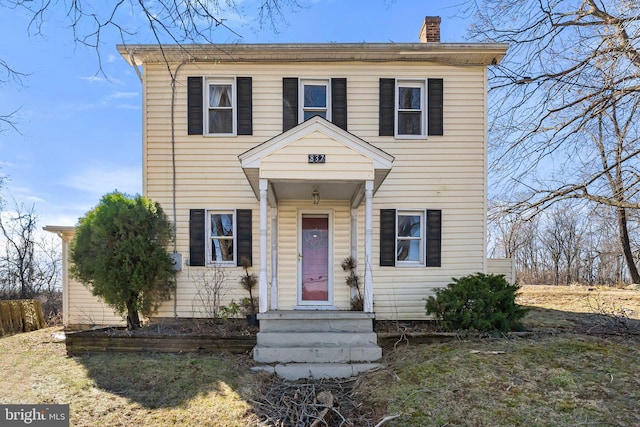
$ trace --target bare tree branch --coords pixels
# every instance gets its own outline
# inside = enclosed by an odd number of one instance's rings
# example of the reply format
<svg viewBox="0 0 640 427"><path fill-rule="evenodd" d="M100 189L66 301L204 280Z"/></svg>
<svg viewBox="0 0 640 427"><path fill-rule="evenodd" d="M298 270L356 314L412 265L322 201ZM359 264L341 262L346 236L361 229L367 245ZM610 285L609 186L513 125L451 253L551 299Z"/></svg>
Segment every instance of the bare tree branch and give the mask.
<svg viewBox="0 0 640 427"><path fill-rule="evenodd" d="M118 0L114 2L93 2L85 0L0 0L0 7L12 11L26 11L31 17L26 33L45 36L47 24L56 25L58 19L61 25L68 25L73 40L78 44L94 50L97 58L97 74L106 75L103 68L102 51L106 34L115 34L122 44L138 43L173 44L212 43L230 36L236 39L242 39L242 32L227 23L230 18L256 14L259 26L268 25L276 32L279 26L286 24L284 13L302 7L297 0L260 0L247 4L233 0ZM0 58L0 85L11 82L19 82L26 75L16 71ZM0 113L0 124L16 129L15 113ZM221 54L230 54L221 50Z"/></svg>

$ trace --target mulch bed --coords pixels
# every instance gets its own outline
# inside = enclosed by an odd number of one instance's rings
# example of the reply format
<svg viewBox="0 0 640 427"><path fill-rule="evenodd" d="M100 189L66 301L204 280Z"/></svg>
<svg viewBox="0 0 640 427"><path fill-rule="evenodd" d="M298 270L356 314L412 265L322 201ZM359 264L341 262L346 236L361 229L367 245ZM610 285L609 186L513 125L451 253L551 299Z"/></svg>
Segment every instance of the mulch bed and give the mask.
<svg viewBox="0 0 640 427"><path fill-rule="evenodd" d="M139 336L143 337L154 336L207 336L225 338L255 336L260 329L255 326L249 326L246 319L188 319L184 318L176 319L159 318L150 320L139 329L130 331L123 327L118 327L100 328L100 330L111 336Z"/></svg>

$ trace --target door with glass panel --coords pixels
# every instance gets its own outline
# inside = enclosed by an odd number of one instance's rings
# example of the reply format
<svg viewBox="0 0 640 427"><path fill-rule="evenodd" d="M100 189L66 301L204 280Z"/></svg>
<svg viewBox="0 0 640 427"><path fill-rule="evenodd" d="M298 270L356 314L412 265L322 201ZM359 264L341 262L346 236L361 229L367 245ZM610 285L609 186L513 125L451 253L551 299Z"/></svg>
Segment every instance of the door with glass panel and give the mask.
<svg viewBox="0 0 640 427"><path fill-rule="evenodd" d="M330 216L326 214L302 214L300 218L298 266L299 272L298 301L299 305L327 305L331 303L332 296L330 266L331 241L330 228Z"/></svg>

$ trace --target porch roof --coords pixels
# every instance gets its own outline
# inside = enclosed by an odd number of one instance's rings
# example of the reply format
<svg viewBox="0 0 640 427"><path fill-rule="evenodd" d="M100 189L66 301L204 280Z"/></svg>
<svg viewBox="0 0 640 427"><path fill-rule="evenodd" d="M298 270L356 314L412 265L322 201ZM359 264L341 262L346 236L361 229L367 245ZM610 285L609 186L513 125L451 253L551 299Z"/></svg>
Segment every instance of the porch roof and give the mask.
<svg viewBox="0 0 640 427"><path fill-rule="evenodd" d="M268 195L270 206L276 206L279 200L291 199L300 200L309 200L314 189L319 191L322 200L350 200L352 207L358 207L364 196L364 181L373 181L375 193L391 170L394 157L360 138L338 127L322 117L315 116L301 124L247 151L239 156L242 168L255 194L259 198L259 179L267 179L270 184ZM322 163L314 163L308 158L313 155L323 155Z"/></svg>

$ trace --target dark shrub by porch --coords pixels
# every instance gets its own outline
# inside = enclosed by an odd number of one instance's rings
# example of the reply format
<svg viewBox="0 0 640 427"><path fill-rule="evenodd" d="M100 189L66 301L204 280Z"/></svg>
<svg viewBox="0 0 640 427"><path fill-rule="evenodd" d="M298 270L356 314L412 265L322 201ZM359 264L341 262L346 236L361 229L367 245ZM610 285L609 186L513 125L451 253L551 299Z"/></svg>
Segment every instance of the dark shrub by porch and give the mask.
<svg viewBox="0 0 640 427"><path fill-rule="evenodd" d="M429 296L426 305L427 315L434 314L442 323L443 328L447 330L474 330L487 332L494 331L517 331L523 328L521 320L528 310L514 302L519 287L508 283L503 275L476 273L458 279L454 278L447 288L438 289L435 296Z"/></svg>

